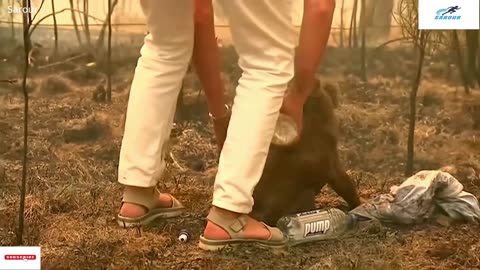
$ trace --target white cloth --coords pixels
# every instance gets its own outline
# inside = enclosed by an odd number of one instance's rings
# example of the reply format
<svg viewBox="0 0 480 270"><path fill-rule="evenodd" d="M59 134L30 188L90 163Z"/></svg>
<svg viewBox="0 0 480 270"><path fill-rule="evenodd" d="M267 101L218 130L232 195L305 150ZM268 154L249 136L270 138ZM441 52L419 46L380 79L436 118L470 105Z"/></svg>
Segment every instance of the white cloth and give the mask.
<svg viewBox="0 0 480 270"><path fill-rule="evenodd" d="M419 223L430 218L441 210L454 220L475 221L480 221L480 211L478 199L473 194L463 191L463 185L449 173L435 170L425 170L419 172L406 180L399 186L395 186L391 187L390 194L383 194L376 197L371 201L363 204L349 212L358 216L370 219L375 219L386 222L405 224L410 224Z"/></svg>
<svg viewBox="0 0 480 270"><path fill-rule="evenodd" d="M291 18L292 0L218 0L229 19L233 42L239 56L239 64L243 71L236 92L227 136L221 156L217 176L214 186L213 205L229 210L242 213L249 213L253 206L252 193L262 174L278 115L288 83L293 78L293 67L294 49L298 41L298 34L293 27ZM119 183L126 185L145 187L153 187L164 169L163 149L169 136L173 120L176 101L193 49L193 5L191 0L142 0L141 4L146 16L150 33L145 39L132 84L128 106L124 137L122 143L119 167Z"/></svg>

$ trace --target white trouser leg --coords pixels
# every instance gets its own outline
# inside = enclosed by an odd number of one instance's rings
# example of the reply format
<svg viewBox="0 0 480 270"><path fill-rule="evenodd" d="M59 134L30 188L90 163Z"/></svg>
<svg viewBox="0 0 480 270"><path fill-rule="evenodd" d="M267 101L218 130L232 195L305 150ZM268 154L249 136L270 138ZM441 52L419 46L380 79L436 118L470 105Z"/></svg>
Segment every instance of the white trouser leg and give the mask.
<svg viewBox="0 0 480 270"><path fill-rule="evenodd" d="M122 143L119 164L118 180L121 184L140 187L151 187L156 185L158 178L164 170L164 158L162 153L171 132L178 94L192 54L194 33L193 18L193 5L192 0L142 0L141 5L146 16L149 33L145 38L132 83L128 105L124 135Z"/></svg>
<svg viewBox="0 0 480 270"><path fill-rule="evenodd" d="M274 130L288 82L292 79L294 68L293 64L294 54L294 47L298 40L298 36L293 27L291 15L292 5L292 0L223 0L219 1L229 19L233 42L239 55L239 65L244 70L237 89L227 136L220 158L218 171L214 186L213 205L228 210L241 213L250 213L253 206L252 193L262 174Z"/></svg>

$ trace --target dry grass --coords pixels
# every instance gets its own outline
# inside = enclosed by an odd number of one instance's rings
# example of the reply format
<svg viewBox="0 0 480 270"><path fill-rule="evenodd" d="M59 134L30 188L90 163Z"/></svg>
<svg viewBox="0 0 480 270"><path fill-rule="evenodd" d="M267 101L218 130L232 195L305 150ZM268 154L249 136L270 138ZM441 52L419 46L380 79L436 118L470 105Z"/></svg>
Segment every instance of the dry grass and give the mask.
<svg viewBox="0 0 480 270"><path fill-rule="evenodd" d="M71 88L60 95L47 91L33 98L31 106L30 163L26 215L27 245L42 245L44 269L313 269L478 269L480 265L478 237L478 226L461 224L444 227L434 223L413 227L389 227L373 224L349 238L300 246L279 255L249 247L218 254L203 253L196 246L196 240L182 245L176 241L177 234L182 227L191 230L197 240L203 228L210 201L216 165L212 129L207 117L204 97L197 98L197 89L187 89L187 124L179 125L172 140L172 155L168 161L168 169L161 182L160 189L173 193L188 206L189 213L175 220L159 221L150 227L125 230L117 227L114 218L120 205L121 190L115 179L122 133L123 115L127 99L125 84L131 80L136 56L123 57L115 74L116 82L112 106L92 101L91 92L102 81L102 76L92 75L90 71L77 71L59 79ZM341 153L353 178L357 181L362 197L368 199L403 181L408 118L408 77L403 66L385 64L395 57L406 57L404 51L385 57L380 54L375 60L382 68L377 72L375 66L371 67L370 83L365 84L352 77L344 64L345 51L330 50L324 75L340 84L340 106L337 110L342 130ZM478 142L480 131L475 124L480 100L477 94L465 98L453 82L441 81L427 70L427 79L421 86L416 142L416 170L437 168L453 164L455 173L468 191L480 196L480 150ZM21 172L22 98L11 88L0 105L0 166L5 162L5 177L0 179L0 245L12 244L17 217L18 188ZM341 200L327 188L317 197L318 206L344 206ZM223 61L230 72L224 76L228 83L239 75L231 50ZM49 73L33 77L36 84L51 87ZM197 84L190 80L191 87Z"/></svg>

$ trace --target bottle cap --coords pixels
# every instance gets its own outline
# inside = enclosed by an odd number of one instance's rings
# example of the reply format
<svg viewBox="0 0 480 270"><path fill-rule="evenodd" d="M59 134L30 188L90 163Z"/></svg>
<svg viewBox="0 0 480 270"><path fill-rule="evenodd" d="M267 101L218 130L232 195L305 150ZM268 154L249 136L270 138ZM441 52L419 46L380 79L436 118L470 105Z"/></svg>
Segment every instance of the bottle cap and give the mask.
<svg viewBox="0 0 480 270"><path fill-rule="evenodd" d="M182 229L179 234L178 239L181 242L187 242L191 239L192 235L191 235L190 231L186 230L187 229Z"/></svg>
<svg viewBox="0 0 480 270"><path fill-rule="evenodd" d="M360 220L360 217L354 214L350 213L348 213L346 223L347 221L347 227L351 228L356 226Z"/></svg>

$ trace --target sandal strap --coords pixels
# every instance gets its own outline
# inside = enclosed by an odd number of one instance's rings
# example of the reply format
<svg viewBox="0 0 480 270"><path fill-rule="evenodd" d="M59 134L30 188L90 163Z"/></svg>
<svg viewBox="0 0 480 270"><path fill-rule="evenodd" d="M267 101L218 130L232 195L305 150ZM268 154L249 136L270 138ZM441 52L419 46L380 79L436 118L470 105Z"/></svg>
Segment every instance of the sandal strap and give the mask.
<svg viewBox="0 0 480 270"><path fill-rule="evenodd" d="M159 192L156 188L152 189L145 189L145 191L139 192L124 192L123 194L122 203L130 203L139 205L144 207L148 210L150 210L154 208L156 203L157 198L158 198L160 193Z"/></svg>
<svg viewBox="0 0 480 270"><path fill-rule="evenodd" d="M233 219L227 217L217 212L211 211L207 217L208 220L225 230L229 234L232 239L241 239L245 238L243 230L247 223L247 215L242 215L237 218Z"/></svg>
<svg viewBox="0 0 480 270"><path fill-rule="evenodd" d="M233 220L230 218L217 212L211 211L207 217L208 220L215 224L223 229L230 235L231 239L245 239L244 230L245 225L246 227L248 216L244 214ZM266 241L281 241L285 240L285 236L281 230L275 227L271 227L266 224L262 222L260 223L270 232L270 236Z"/></svg>
<svg viewBox="0 0 480 270"><path fill-rule="evenodd" d="M270 232L270 236L268 240L279 241L283 240L285 237L285 236L281 230L275 227L271 227L265 223L261 222L261 224L265 226L269 231Z"/></svg>
<svg viewBox="0 0 480 270"><path fill-rule="evenodd" d="M170 195L171 201L172 199L172 204L171 208L185 208L185 206L177 199L172 195L171 194L167 194L169 197Z"/></svg>

